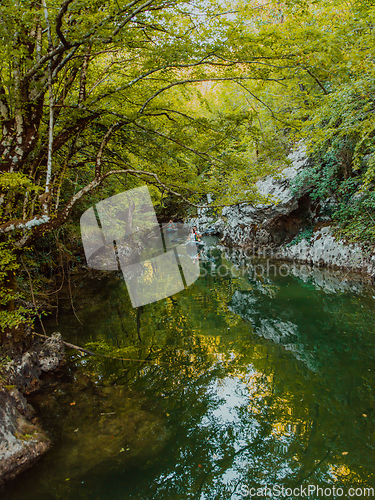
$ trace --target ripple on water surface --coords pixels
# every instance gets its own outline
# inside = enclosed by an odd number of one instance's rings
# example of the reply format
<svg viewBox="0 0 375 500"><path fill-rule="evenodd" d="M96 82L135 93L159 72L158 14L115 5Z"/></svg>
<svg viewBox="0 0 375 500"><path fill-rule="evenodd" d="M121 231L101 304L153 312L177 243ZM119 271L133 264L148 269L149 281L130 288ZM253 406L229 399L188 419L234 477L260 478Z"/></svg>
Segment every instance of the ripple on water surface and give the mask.
<svg viewBox="0 0 375 500"><path fill-rule="evenodd" d="M256 274L253 263L238 252L226 252L221 248L207 245L201 256L202 275L191 287L174 296L136 310L131 308L125 285L118 277L110 276L100 281L87 280L79 284L74 304L82 326L68 307L60 309L58 327L51 319L47 329L61 332L68 341L112 357L91 357L71 352L68 373L45 390L30 397L55 445L36 465L7 486L2 493L5 500L67 499L120 500L241 499L251 487L290 488L310 484L322 487L342 487L345 495L350 487L375 487L373 439L375 428L374 392L375 388L374 289L353 276L288 264L288 271ZM272 263L277 271L281 263ZM318 494L310 498L328 498ZM275 489L270 497L278 497Z"/></svg>

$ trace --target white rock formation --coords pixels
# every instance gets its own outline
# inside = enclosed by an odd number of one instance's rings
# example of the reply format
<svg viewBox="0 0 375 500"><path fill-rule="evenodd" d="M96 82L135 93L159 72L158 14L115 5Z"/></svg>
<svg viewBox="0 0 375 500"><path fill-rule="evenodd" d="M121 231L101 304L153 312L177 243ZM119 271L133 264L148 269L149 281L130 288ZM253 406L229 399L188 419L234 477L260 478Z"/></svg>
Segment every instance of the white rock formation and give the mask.
<svg viewBox="0 0 375 500"><path fill-rule="evenodd" d="M366 254L358 244L345 244L343 241L334 239L331 228L327 226L315 231L310 241L303 239L293 246L279 248L277 252L277 257L294 261L307 263L319 266L337 267L355 270L361 270L373 275L375 272L375 254Z"/></svg>
<svg viewBox="0 0 375 500"><path fill-rule="evenodd" d="M342 241L336 240L330 227L321 227L315 231L310 241L303 239L298 243L291 246L286 246L300 230L306 227L306 218L313 226L316 222L329 221L328 217L317 216L316 214L323 211L325 207L332 204L332 199L328 199L324 202L314 205L308 195L309 187L305 186L297 194L291 191L291 182L301 170L307 166L308 161L305 154L305 149L302 145L289 155L291 166L283 170L279 176L275 177L269 176L257 182L257 186L260 194L271 198L272 202L268 204L258 204L254 206L244 204L228 207L223 209L221 218L216 220L206 215L207 210L202 210L197 218L191 221L203 233L208 228L223 236L222 242L226 245L245 248L262 249L263 257L267 254L279 259L284 259L319 266L334 267L366 272L375 277L375 254L366 253L358 244L347 245Z"/></svg>

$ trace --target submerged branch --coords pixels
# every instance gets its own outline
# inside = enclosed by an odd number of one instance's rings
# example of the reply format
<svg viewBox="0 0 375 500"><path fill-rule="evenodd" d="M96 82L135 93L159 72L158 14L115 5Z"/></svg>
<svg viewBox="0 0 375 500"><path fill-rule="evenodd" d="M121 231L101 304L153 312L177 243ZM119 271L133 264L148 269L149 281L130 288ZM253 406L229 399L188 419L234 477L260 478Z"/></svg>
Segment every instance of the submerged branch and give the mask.
<svg viewBox="0 0 375 500"><path fill-rule="evenodd" d="M91 356L95 356L100 357L116 360L123 361L127 361L146 362L151 363L171 365L172 363L158 361L143 359L124 358L101 354L102 353L95 353L84 348L67 342L63 341L64 346L70 349L76 350L82 352ZM33 335L47 339L51 338L47 335L43 335L33 332Z"/></svg>

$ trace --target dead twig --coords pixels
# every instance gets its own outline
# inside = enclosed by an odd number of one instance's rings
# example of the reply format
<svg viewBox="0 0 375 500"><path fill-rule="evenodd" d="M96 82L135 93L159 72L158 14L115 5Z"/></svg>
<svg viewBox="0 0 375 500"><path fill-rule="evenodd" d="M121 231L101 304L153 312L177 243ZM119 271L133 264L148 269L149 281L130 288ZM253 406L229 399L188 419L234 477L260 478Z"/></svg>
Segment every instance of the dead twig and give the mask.
<svg viewBox="0 0 375 500"><path fill-rule="evenodd" d="M171 365L171 363L158 361L143 359L123 358L106 355L99 353L95 353L79 346L63 341L63 343L65 347L79 351L92 356L96 356L115 360L128 361L144 362L162 364ZM32 334L46 339L50 338L49 336L45 335L38 334L34 332Z"/></svg>
<svg viewBox="0 0 375 500"><path fill-rule="evenodd" d="M29 281L30 285L30 289L33 305L36 313L38 317L44 333L46 336L46 332L42 321L41 316L38 312L38 308L36 304L33 288L31 275L30 274L21 256L20 259L23 267L28 276Z"/></svg>

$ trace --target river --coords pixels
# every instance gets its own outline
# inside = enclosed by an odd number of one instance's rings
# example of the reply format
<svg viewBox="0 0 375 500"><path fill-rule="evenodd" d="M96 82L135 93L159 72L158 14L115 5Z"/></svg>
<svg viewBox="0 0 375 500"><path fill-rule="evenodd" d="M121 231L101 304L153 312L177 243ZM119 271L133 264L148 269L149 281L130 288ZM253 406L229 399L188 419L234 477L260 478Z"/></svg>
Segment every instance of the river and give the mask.
<svg viewBox="0 0 375 500"><path fill-rule="evenodd" d="M52 317L47 323L48 332L61 331L65 340L110 357L92 357L75 351L69 352L68 366L59 379L52 379L45 391L30 395L30 402L35 407L54 443L52 449L34 466L8 485L3 493L3 500L186 500L218 500L250 498L300 498L310 493L309 498L371 497L371 488L375 488L375 458L374 445L375 423L375 290L359 277L337 272L253 259L241 252L225 250L208 237L200 259L201 276L194 284L176 295L137 309L132 309L124 281L117 274L103 273L103 279L83 279L74 300L75 315L68 300L61 306L57 320Z"/></svg>

